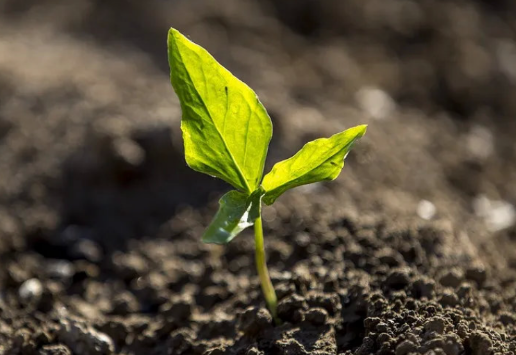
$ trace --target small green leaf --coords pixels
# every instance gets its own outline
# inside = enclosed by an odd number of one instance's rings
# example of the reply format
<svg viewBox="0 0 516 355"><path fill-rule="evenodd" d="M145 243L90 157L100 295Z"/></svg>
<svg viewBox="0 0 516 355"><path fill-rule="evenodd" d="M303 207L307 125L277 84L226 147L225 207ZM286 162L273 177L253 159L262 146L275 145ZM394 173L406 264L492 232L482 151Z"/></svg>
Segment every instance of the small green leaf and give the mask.
<svg viewBox="0 0 516 355"><path fill-rule="evenodd" d="M194 170L221 178L239 190L251 194L258 187L263 174L263 168L272 131L272 123L265 109L252 89L239 80L215 60L206 50L192 42L175 29L170 29L168 36L168 56L170 68L171 83L180 100L183 115L181 126L184 139L186 162Z"/></svg>
<svg viewBox="0 0 516 355"><path fill-rule="evenodd" d="M289 189L299 186L325 180L334 180L340 173L344 165L344 159L355 141L363 136L366 131L366 125L360 125L336 134L329 138L323 138L315 140L306 144L300 151L290 158L274 165L273 169L264 177L262 184L265 194L263 198L264 202L269 205L273 203L282 193Z"/></svg>
<svg viewBox="0 0 516 355"><path fill-rule="evenodd" d="M226 193L219 201L219 210L203 235L202 240L206 243L225 244L229 242L241 232L245 229L253 225L255 220L260 216L261 198L263 195L263 191L259 189L249 196L235 190Z"/></svg>

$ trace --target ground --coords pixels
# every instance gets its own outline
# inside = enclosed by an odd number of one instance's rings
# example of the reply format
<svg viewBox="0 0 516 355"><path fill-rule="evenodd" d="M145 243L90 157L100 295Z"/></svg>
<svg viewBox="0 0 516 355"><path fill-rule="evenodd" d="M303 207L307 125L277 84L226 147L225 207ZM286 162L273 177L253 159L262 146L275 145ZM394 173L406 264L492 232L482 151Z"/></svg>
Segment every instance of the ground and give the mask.
<svg viewBox="0 0 516 355"><path fill-rule="evenodd" d="M249 0L201 1L32 1L0 0L0 305L0 354L236 354L240 355L297 354L415 354L438 355L516 354L516 183L516 99L516 30L515 5L510 1L451 1L353 0L338 2L328 0L264 1ZM224 65L255 89L271 116L275 128L266 170L276 161L290 156L308 141L360 123L369 123L368 133L352 151L341 176L336 181L293 190L264 211L266 247L273 281L278 292L281 326L274 325L262 299L254 267L252 234L244 233L226 247L203 245L199 238L217 207L217 200L228 187L223 183L189 170L184 163L179 125L181 110L167 78L166 33L172 25L209 50Z"/></svg>

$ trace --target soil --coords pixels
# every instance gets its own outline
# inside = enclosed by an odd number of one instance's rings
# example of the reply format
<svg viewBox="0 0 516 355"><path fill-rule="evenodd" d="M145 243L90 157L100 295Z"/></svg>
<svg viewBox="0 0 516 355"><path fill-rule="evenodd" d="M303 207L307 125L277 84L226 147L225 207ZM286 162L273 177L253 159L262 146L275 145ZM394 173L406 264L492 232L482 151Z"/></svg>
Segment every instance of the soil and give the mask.
<svg viewBox="0 0 516 355"><path fill-rule="evenodd" d="M258 1L254 0L200 1L34 1L0 0L0 285L0 354L174 354L237 355L314 354L453 355L516 354L516 183L516 103L516 22L514 1L479 1L326 0ZM199 236L215 211L218 199L228 186L189 170L184 163L179 125L181 111L168 81L165 40L169 26L176 27L207 48L213 55L256 90L270 113L275 130L267 166L296 152L307 141L359 123L369 123L368 132L347 159L343 174L336 181L293 190L264 211L268 263L278 296L281 325L274 325L261 296L254 266L252 233L245 233L224 247L201 244Z"/></svg>

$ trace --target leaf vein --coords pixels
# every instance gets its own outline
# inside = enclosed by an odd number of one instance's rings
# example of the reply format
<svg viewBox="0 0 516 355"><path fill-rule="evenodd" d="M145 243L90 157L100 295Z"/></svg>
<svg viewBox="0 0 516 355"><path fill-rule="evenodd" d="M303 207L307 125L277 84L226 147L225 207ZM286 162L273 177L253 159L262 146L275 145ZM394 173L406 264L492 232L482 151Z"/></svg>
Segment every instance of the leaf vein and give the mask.
<svg viewBox="0 0 516 355"><path fill-rule="evenodd" d="M211 121L223 144L225 149L230 157L232 161L235 165L237 172L249 194L252 192L250 187L245 177L231 151L227 145L224 138L223 134L221 133L214 120L204 100L200 94L198 89L194 82L186 65L183 59L181 52L176 43L177 52L181 60L181 64L185 70L189 80L194 88L196 94L207 113L211 120Z"/></svg>
<svg viewBox="0 0 516 355"><path fill-rule="evenodd" d="M250 105L248 103L250 109L246 127L246 134L244 152L244 156L243 163L244 167L245 167L247 155L248 142L249 136L249 129L251 120L253 116L253 113L256 108L256 103L255 106L251 111Z"/></svg>

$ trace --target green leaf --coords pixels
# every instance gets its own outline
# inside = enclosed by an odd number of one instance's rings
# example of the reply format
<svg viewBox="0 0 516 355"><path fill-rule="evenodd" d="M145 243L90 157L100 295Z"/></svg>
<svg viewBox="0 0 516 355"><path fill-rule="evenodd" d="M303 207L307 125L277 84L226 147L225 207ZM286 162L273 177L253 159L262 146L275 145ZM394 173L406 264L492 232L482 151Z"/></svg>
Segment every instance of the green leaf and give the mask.
<svg viewBox="0 0 516 355"><path fill-rule="evenodd" d="M344 165L344 160L351 148L354 142L365 134L367 125L361 125L349 129L334 135L329 138L323 138L315 140L306 144L300 151L290 158L274 165L273 169L264 177L262 184L265 194L263 198L264 202L269 205L273 203L282 193L289 189L299 186L325 180L334 180L340 173Z"/></svg>
<svg viewBox="0 0 516 355"><path fill-rule="evenodd" d="M168 36L168 56L170 68L171 83L180 100L183 115L181 125L184 139L186 162L194 170L218 177L233 185L237 189L250 194L258 187L263 174L263 169L268 147L272 134L272 123L265 109L252 89L234 76L214 59L206 50L192 42L175 29L170 29Z"/></svg>
<svg viewBox="0 0 516 355"><path fill-rule="evenodd" d="M258 190L249 196L235 190L232 190L224 195L219 201L219 210L203 235L202 240L206 243L225 244L229 242L241 232L248 227L253 226L254 222L260 215L261 198L263 194L263 191Z"/></svg>

